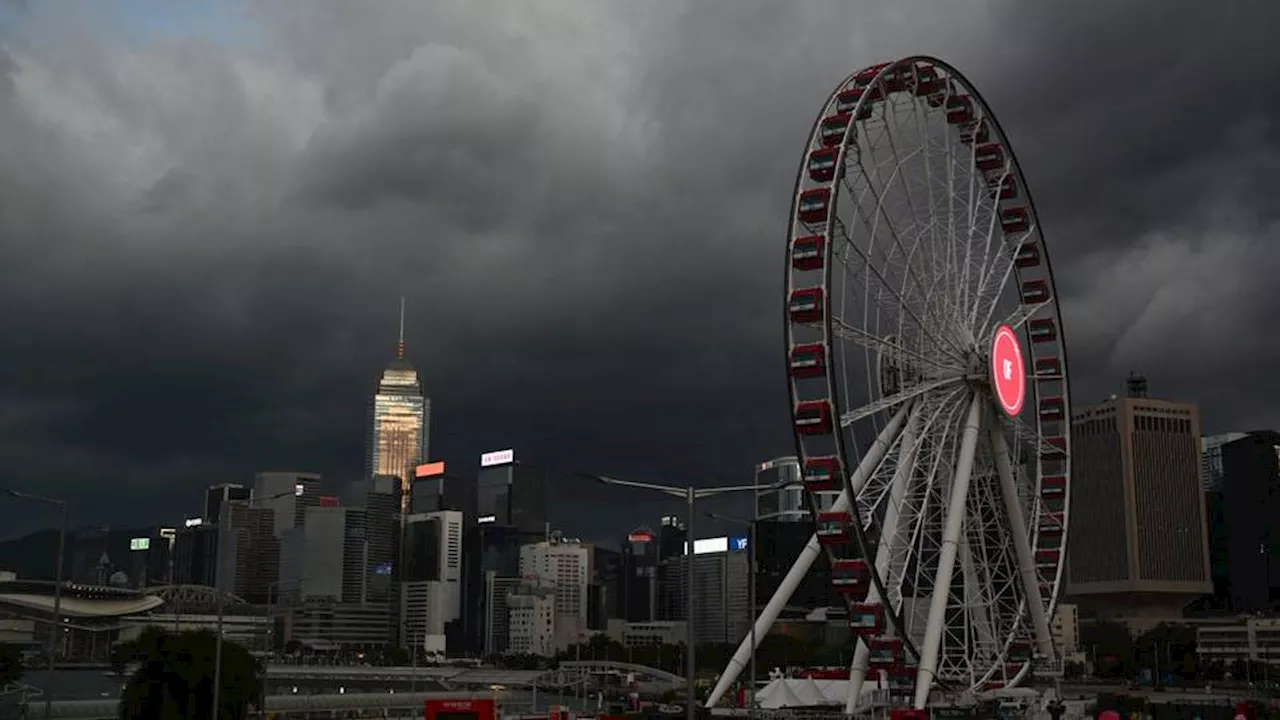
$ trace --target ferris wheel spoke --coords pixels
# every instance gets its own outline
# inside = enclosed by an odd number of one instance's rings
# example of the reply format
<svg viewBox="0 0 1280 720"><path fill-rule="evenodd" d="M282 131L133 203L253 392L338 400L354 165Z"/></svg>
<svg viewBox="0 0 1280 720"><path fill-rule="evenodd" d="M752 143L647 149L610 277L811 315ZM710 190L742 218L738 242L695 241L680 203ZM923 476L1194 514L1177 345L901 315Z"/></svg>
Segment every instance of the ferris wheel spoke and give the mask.
<svg viewBox="0 0 1280 720"><path fill-rule="evenodd" d="M958 374L953 376L919 383L897 393L881 398L859 408L845 413L840 418L841 427L848 427L859 420L875 415L929 393L961 382L965 376Z"/></svg>
<svg viewBox="0 0 1280 720"><path fill-rule="evenodd" d="M991 451L999 478L1005 514L1009 524L1023 592L1032 621L1037 647L1040 653L1047 657L1054 657L1053 646L1047 618L1046 607L1040 592L1040 584L1029 540L1030 536L1019 497L1016 478L1010 461L1009 450L1003 429L993 423L988 432Z"/></svg>
<svg viewBox="0 0 1280 720"><path fill-rule="evenodd" d="M1052 305L1054 301L1051 299L1039 303L1023 304L1008 315L998 325L1006 325L1016 331L1029 319L1034 316L1042 310Z"/></svg>
<svg viewBox="0 0 1280 720"><path fill-rule="evenodd" d="M938 360L901 344L850 325L840 318L832 317L833 335L844 340L850 341L880 354L907 358L943 371L960 372L963 368L958 364ZM949 356L946 360L953 360Z"/></svg>
<svg viewBox="0 0 1280 720"><path fill-rule="evenodd" d="M868 253L850 238L846 227L843 222L837 221L836 226L844 247L853 252L862 262L861 270L868 278L874 278L878 286L884 291L890 294L897 305L896 309L910 317L915 327L930 338L938 349L959 358L954 341L940 337L934 331L931 325L924 321L895 284L890 282L872 260ZM836 257L851 270L858 269L849 264L844 253L837 253ZM949 347L956 350L945 350Z"/></svg>
<svg viewBox="0 0 1280 720"><path fill-rule="evenodd" d="M984 274L984 278L999 279L996 283L988 288L987 279L980 286L980 295L986 302L986 310L980 323L976 323L982 304L975 305L975 310L970 323L977 330L987 327L995 313L999 302L1015 273L1017 262L1017 256L1023 245L1036 229L1033 223L1025 232L1013 239L1007 238L1003 241L1002 252L996 253Z"/></svg>

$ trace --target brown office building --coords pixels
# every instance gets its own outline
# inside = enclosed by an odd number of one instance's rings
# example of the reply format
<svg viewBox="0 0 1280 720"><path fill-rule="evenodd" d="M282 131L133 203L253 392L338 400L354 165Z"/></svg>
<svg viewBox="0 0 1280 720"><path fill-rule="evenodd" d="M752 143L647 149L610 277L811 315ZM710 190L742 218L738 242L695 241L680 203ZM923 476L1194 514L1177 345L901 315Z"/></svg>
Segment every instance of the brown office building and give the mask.
<svg viewBox="0 0 1280 720"><path fill-rule="evenodd" d="M1197 405L1147 398L1145 380L1131 377L1129 395L1078 409L1073 415L1071 508L1068 553L1068 599L1102 616L1125 620L1135 632L1158 621L1181 617L1183 608L1196 598L1212 591L1204 496L1200 476L1200 419Z"/></svg>

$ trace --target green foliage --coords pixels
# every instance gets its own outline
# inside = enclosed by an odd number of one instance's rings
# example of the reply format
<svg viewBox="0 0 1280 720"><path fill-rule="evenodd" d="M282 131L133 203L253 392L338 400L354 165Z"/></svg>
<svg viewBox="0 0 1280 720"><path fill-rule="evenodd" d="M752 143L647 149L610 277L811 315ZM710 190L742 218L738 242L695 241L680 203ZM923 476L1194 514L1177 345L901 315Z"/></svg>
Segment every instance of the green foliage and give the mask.
<svg viewBox="0 0 1280 720"><path fill-rule="evenodd" d="M1096 660L1095 675L1102 678L1128 679L1134 676L1138 668L1134 641L1127 628L1119 623L1104 621L1100 621L1081 626L1081 646L1091 649Z"/></svg>
<svg viewBox="0 0 1280 720"><path fill-rule="evenodd" d="M171 633L155 626L144 630L136 640L118 647L112 657L113 667L122 668L137 662L137 667L121 695L120 716L122 720L149 718L156 720L213 720L213 685L217 637L210 631ZM250 708L260 703L264 669L254 656L240 644L224 639L222 646L220 707L216 720L247 720Z"/></svg>
<svg viewBox="0 0 1280 720"><path fill-rule="evenodd" d="M386 655L386 664L393 666L406 666L411 664L411 659L409 651L405 647L396 646L387 650Z"/></svg>
<svg viewBox="0 0 1280 720"><path fill-rule="evenodd" d="M0 687L17 682L22 678L24 670L20 651L16 647L0 642Z"/></svg>

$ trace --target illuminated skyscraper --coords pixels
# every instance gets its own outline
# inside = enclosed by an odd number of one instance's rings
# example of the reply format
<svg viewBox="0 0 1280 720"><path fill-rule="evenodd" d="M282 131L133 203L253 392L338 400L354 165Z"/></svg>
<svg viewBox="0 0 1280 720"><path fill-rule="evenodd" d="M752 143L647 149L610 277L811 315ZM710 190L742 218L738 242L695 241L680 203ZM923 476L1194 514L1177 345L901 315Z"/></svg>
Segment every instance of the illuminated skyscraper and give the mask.
<svg viewBox="0 0 1280 720"><path fill-rule="evenodd" d="M400 311L400 329L396 357L384 372L371 404L370 433L365 474L370 477L381 475L395 476L401 479L401 512L408 512L415 467L427 458L430 409L429 400L424 397L418 375L413 367L405 358L404 325L404 302L402 297Z"/></svg>

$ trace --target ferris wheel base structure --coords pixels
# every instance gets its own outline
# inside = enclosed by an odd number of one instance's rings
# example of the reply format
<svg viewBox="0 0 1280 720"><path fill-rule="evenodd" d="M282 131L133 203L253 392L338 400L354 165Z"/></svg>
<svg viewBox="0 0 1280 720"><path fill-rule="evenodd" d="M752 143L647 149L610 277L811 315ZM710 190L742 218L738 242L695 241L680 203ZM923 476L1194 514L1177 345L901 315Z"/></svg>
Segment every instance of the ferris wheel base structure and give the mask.
<svg viewBox="0 0 1280 720"><path fill-rule="evenodd" d="M815 532L731 659L706 703L711 708L733 685L803 578L823 556L855 641L845 712L861 709L864 689L886 690L894 705L924 710L932 698L973 696L1021 683L1039 661L1057 662L1050 627L1062 581L1069 508L1071 411L1065 342L1049 255L1025 178L995 116L964 76L938 59L916 56L849 74L828 96L806 139L787 224L784 332L792 428ZM828 508L821 500L837 492L838 500Z"/></svg>

